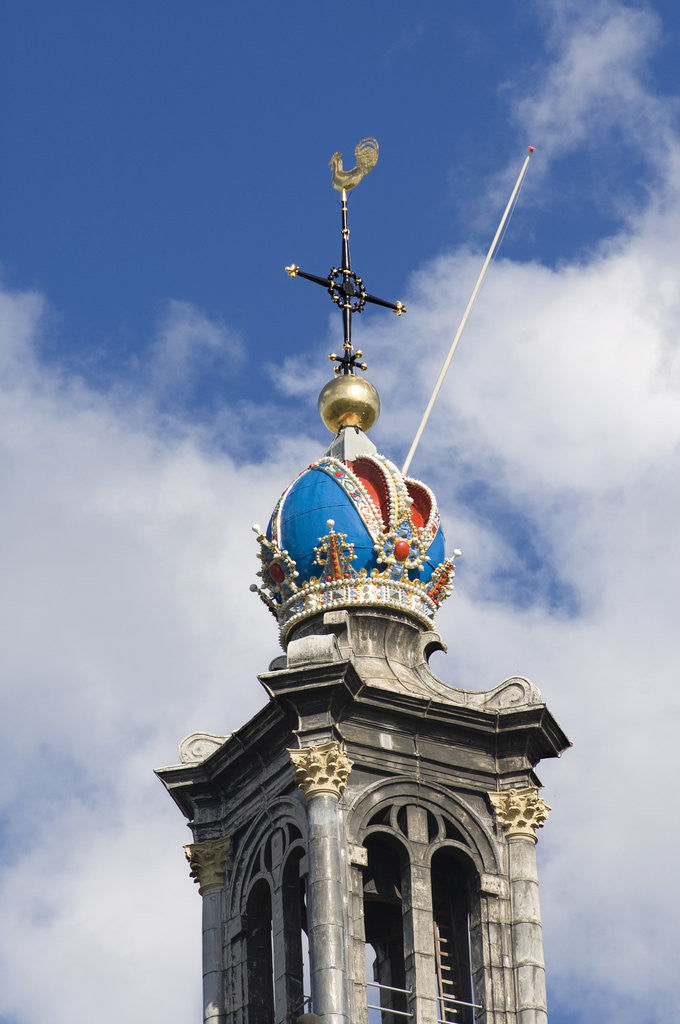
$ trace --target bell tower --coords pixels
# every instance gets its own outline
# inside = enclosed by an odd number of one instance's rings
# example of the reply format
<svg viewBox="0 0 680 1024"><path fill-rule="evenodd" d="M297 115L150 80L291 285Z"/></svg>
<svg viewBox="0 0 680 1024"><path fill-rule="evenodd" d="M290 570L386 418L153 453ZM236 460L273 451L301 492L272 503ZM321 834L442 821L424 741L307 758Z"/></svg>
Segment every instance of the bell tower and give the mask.
<svg viewBox="0 0 680 1024"><path fill-rule="evenodd" d="M558 756L570 745L534 685L521 677L508 678L490 691L472 692L449 686L434 675L427 660L445 646L434 628L437 608L452 591L455 555L447 557L435 495L424 483L404 477L366 436L381 411L376 389L356 372L366 368L351 340L352 317L369 301L403 314L404 306L371 297L350 263L347 193L377 160L376 140L361 140L354 171L343 171L339 153L333 157L334 183L342 193L342 263L324 279L290 266L287 273L325 285L343 314L344 343L334 379L320 393L320 413L334 437L327 451L284 490L264 532L255 526L260 564L256 591L277 621L283 652L259 678L269 700L258 714L229 737L195 733L180 746L180 764L156 772L188 820L194 838L185 850L203 902L203 995L205 1024L292 1024L305 1016L330 1024L546 1024L547 1015L535 844L548 812L534 768L542 758Z"/></svg>

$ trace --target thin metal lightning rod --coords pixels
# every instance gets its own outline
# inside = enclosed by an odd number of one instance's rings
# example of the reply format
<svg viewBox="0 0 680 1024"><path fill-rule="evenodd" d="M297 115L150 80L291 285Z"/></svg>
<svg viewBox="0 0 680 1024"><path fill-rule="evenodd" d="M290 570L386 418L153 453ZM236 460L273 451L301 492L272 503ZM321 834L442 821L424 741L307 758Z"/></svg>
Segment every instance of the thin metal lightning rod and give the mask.
<svg viewBox="0 0 680 1024"><path fill-rule="evenodd" d="M495 254L502 233L508 219L511 214L533 152L535 148L530 146L522 167L489 250L454 338L417 431L406 459L401 470L402 476L406 474L410 465L439 392L479 291L489 265Z"/></svg>

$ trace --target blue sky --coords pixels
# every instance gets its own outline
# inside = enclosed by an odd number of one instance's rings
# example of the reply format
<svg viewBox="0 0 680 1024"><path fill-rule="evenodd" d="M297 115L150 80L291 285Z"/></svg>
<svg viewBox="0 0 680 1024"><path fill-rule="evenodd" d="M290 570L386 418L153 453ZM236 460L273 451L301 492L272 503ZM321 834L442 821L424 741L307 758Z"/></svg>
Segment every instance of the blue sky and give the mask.
<svg viewBox="0 0 680 1024"><path fill-rule="evenodd" d="M3 161L2 265L7 286L46 292L54 312L46 353L57 360L71 356L89 377L135 375L169 299L191 302L240 337L247 357L230 384L221 375L215 396L212 372L174 398L201 414L202 406L244 394L262 400L253 366L290 348L314 359L317 336L326 331L327 311L322 295L300 296L280 269L291 260L322 271L337 259L335 196L328 189L327 157L338 147L350 156L358 135L378 134L382 153L379 169L352 198L354 262L378 292L402 291L410 270L455 245L483 245L499 216L504 190L530 142L538 146L535 173L504 244L504 256L552 265L578 256L620 224L621 205L643 202L646 182L655 178L646 154L656 146L653 136L635 151L621 124L602 116L578 148L532 137L518 106L539 87L551 52L560 51L549 5L490 3L481 17L474 4L425 3L416 17L407 5L369 4L342 32L335 9L303 2L287 9L264 3L253 9L206 1L197 11L180 3L50 5L29 3L3 5L3 140L10 159ZM645 30L658 37L654 63L644 69L658 89L668 88L674 56L673 25ZM551 168L540 190L535 185L541 168Z"/></svg>
<svg viewBox="0 0 680 1024"><path fill-rule="evenodd" d="M407 302L405 318L374 308L354 328L384 405L373 439L395 462L403 459L529 143L537 149L500 255L493 265L412 468L438 495L450 546L463 549L455 592L438 619L451 654L437 657L436 671L448 682L482 690L515 673L531 677L575 745L562 761L541 768L551 815L538 845L552 1024L665 1024L676 1018L677 894L665 883L680 836L668 789L677 705L678 393L680 166L678 83L680 20L674 5L603 2L369 4L349 11L313 4L133 3L8 2L0 6L0 382L4 628L0 668L7 696L0 734L8 766L0 786L0 1024L69 1024L79 1020L183 1022L199 1013L200 902L182 864L183 824L150 772L176 760L176 742L195 729L227 734L264 703L255 676L278 651L274 623L248 591L258 565L250 524L265 521L280 491L328 442L315 408L340 331L339 317L322 290L283 273L288 262L323 275L339 260L338 207L327 164L337 148L350 164L357 139L371 133L381 142L378 166L350 197L352 259L371 292Z"/></svg>

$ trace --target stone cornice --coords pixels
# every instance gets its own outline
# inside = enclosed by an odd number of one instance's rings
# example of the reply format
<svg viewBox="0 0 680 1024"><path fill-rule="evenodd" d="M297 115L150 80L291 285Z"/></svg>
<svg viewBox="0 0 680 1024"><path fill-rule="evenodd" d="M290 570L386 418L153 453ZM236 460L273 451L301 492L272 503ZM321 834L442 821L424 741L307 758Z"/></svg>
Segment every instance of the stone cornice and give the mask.
<svg viewBox="0 0 680 1024"><path fill-rule="evenodd" d="M349 773L353 765L338 741L332 741L325 744L301 749L289 749L288 753L295 768L296 781L303 791L306 801L321 793L327 793L339 798L345 787Z"/></svg>
<svg viewBox="0 0 680 1024"><path fill-rule="evenodd" d="M225 871L227 854L230 846L230 837L224 837L216 839L204 841L200 843L188 844L184 846L185 854L190 865L190 875L198 885L200 894L223 887L225 883Z"/></svg>
<svg viewBox="0 0 680 1024"><path fill-rule="evenodd" d="M522 837L529 839L535 843L537 839L537 829L543 827L545 821L551 808L542 800L536 787L529 787L519 790L513 789L502 792L489 792L489 797L507 838Z"/></svg>

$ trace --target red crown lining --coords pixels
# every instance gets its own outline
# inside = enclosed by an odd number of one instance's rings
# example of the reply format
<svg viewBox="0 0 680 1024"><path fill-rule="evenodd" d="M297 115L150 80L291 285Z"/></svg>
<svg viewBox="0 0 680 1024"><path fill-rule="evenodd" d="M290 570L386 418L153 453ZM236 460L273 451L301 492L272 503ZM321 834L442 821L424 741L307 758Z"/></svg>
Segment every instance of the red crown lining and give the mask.
<svg viewBox="0 0 680 1024"><path fill-rule="evenodd" d="M411 508L411 519L413 526L417 529L422 529L427 523L430 517L432 509L431 500L429 495L425 489L414 481L406 480L405 482L407 490L413 501Z"/></svg>
<svg viewBox="0 0 680 1024"><path fill-rule="evenodd" d="M382 469L372 461L362 458L358 458L353 462L349 461L345 463L362 484L379 511L386 531L389 527L389 491Z"/></svg>

